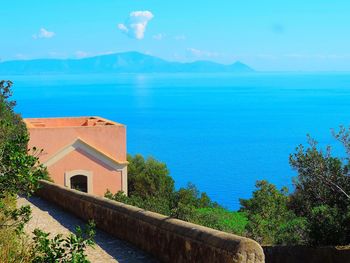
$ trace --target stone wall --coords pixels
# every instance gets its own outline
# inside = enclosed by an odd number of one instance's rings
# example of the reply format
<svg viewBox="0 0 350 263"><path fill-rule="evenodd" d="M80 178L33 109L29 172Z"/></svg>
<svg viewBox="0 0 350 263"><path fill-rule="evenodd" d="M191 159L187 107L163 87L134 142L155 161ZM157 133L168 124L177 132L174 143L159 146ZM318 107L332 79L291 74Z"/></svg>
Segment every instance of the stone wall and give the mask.
<svg viewBox="0 0 350 263"><path fill-rule="evenodd" d="M97 227L116 237L131 243L143 250L151 254L156 258L163 262L174 262L179 263L188 262L199 263L203 262L214 263L260 263L264 262L264 254L260 245L254 241L249 239L204 227L168 217L117 202L87 194L56 185L46 181L41 181L42 187L38 192L38 195L45 199L58 205L84 220L94 219Z"/></svg>
<svg viewBox="0 0 350 263"><path fill-rule="evenodd" d="M267 246L263 248L265 253L265 257L266 263L343 263L350 262L350 248L324 247L318 247L296 246Z"/></svg>

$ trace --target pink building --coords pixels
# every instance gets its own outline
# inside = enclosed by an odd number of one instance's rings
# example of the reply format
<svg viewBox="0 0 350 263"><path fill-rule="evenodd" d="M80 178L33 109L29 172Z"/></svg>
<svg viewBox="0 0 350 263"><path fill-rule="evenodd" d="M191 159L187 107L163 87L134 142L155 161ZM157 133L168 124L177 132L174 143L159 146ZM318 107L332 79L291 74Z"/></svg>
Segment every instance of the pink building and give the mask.
<svg viewBox="0 0 350 263"><path fill-rule="evenodd" d="M35 147L43 150L39 157L41 162L46 166L50 175L54 182L60 185L79 190L96 195L103 196L108 188L113 193L120 191L127 193L127 168L126 139L126 129L124 125L117 123L98 117L78 117L76 118L32 118L24 120L30 134L29 148Z"/></svg>

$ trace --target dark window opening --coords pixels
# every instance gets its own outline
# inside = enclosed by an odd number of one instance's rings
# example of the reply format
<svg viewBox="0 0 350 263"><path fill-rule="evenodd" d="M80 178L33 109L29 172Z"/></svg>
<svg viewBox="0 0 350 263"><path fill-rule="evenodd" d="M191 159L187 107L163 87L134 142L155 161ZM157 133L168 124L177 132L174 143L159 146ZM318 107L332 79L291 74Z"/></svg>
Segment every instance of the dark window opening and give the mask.
<svg viewBox="0 0 350 263"><path fill-rule="evenodd" d="M77 190L87 193L87 176L81 175L76 175L70 178L71 185L71 188Z"/></svg>

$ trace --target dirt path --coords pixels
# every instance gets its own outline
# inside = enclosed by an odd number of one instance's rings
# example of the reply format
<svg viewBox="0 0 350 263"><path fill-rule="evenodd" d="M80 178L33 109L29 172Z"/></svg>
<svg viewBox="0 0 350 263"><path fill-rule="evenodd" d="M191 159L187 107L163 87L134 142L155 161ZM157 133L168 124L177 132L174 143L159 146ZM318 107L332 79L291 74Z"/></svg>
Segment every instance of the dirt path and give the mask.
<svg viewBox="0 0 350 263"><path fill-rule="evenodd" d="M30 199L20 198L18 200L18 205L30 205L32 209L32 218L25 229L28 234L32 233L35 228L39 228L46 232L49 232L53 235L60 234L66 234L74 230L77 225L83 226L84 222L74 216L67 213L60 208L37 197L31 197ZM117 262L122 263L156 263L157 261L153 259L148 255L127 243L113 237L100 230L97 229L95 239L96 245L92 248L88 248L87 253L89 260L93 263Z"/></svg>

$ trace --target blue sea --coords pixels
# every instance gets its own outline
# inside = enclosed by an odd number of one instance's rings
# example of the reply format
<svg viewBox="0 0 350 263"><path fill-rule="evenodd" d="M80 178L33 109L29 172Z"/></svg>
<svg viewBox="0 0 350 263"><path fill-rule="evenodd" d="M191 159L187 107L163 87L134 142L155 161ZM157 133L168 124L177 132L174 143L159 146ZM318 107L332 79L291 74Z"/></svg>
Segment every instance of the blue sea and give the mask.
<svg viewBox="0 0 350 263"><path fill-rule="evenodd" d="M297 145L306 143L306 134L310 134L318 140L322 146L335 143L331 135L331 128L336 128L341 124L348 125L350 121L350 74L296 74L267 73L263 74L232 75L228 74L145 74L95 75L8 76L4 78L14 80L14 97L17 101L17 110L23 117L102 116L127 125L127 140L128 152L132 154L140 153L146 156L152 156L166 163L178 188L192 182L202 191L207 192L212 199L231 209L239 209L239 198L249 198L257 180L266 179L280 187L285 185L292 188L292 179L296 173L289 167L289 154L294 152Z"/></svg>

